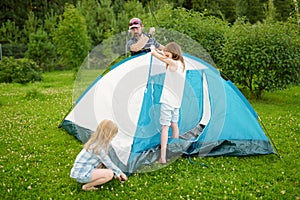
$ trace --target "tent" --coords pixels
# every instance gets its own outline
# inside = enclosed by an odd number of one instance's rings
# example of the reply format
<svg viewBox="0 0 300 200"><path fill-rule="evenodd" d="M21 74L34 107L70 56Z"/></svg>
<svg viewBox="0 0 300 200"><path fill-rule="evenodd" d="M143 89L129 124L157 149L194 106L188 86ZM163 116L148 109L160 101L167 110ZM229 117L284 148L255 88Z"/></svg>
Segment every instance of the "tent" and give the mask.
<svg viewBox="0 0 300 200"><path fill-rule="evenodd" d="M113 140L108 154L113 162L123 171L129 174L141 170L146 166L150 166L159 159L160 151L160 127L159 122L160 106L159 101L165 74L165 64L155 58L149 52L127 58L112 66L109 72L97 78L83 93L77 100L76 104L64 119L61 125L65 130L83 143L87 141L101 120L110 119L116 122L119 127L119 132ZM247 100L232 82L224 79L216 68L198 57L185 53L184 58L186 65L186 80L179 121L180 139L168 138L167 160L173 160L182 155L209 156L241 156L273 154L274 150L269 140L266 136L258 120L258 116Z"/></svg>

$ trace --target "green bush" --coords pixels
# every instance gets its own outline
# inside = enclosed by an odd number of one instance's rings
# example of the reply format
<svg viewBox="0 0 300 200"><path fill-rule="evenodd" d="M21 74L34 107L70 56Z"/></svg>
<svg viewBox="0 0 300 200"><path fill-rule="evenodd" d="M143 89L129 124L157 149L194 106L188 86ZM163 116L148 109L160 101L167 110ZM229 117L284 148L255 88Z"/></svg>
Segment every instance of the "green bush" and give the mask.
<svg viewBox="0 0 300 200"><path fill-rule="evenodd" d="M37 33L34 33L30 34L30 38L28 46L28 49L26 53L26 58L34 60L39 66L41 66L44 71L50 71L54 68L56 56L55 46L49 41L49 38L46 32L38 29Z"/></svg>
<svg viewBox="0 0 300 200"><path fill-rule="evenodd" d="M229 29L228 23L219 19L215 17L203 17L199 24L197 22L196 36L194 39L202 45L211 56L217 66L220 62L222 51L222 47L226 40L225 35L224 37L225 34Z"/></svg>
<svg viewBox="0 0 300 200"><path fill-rule="evenodd" d="M41 81L42 80L42 76L40 67L33 61L25 58L26 59L15 59L11 57L3 57L2 61L0 61L0 82L12 83L12 82L16 83L20 83L24 84L25 83L37 81Z"/></svg>
<svg viewBox="0 0 300 200"><path fill-rule="evenodd" d="M299 83L300 44L295 27L291 28L289 24L271 23L260 23L253 25L238 22L225 34L227 39L224 45L222 58L219 66L224 73L233 81L244 88L247 88L256 98L260 98L265 91L271 91L277 89L283 89L294 83Z"/></svg>

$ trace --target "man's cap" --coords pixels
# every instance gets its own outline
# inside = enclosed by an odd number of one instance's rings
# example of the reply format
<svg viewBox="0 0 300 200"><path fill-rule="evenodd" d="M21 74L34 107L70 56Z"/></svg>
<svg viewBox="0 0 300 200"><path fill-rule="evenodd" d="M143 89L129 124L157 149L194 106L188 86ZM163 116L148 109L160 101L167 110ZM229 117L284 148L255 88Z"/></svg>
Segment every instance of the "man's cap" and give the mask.
<svg viewBox="0 0 300 200"><path fill-rule="evenodd" d="M129 29L136 28L140 28L142 25L142 21L138 18L132 18L129 23Z"/></svg>

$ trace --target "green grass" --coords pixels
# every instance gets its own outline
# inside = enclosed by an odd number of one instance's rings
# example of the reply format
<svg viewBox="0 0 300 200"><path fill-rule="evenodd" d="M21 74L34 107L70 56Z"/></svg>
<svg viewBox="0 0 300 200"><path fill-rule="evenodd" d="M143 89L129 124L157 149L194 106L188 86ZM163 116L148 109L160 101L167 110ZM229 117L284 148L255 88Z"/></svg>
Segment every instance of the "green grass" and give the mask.
<svg viewBox="0 0 300 200"><path fill-rule="evenodd" d="M204 168L198 165L190 163L187 158L182 157L166 167L153 172L133 174L128 181L122 184L114 180L100 187L100 190L85 192L81 190L81 185L69 177L69 173L77 153L82 149L82 144L57 126L68 112L72 103L73 84L74 74L70 71L45 73L43 82L24 85L16 84L1 84L0 111L1 116L0 131L1 150L0 155L0 199L295 199L300 199L300 158L299 154L300 122L300 86L289 89L266 94L263 100L251 101L251 103L263 121L283 160L274 155L243 157L223 157L193 158L193 161L209 165L209 168Z"/></svg>

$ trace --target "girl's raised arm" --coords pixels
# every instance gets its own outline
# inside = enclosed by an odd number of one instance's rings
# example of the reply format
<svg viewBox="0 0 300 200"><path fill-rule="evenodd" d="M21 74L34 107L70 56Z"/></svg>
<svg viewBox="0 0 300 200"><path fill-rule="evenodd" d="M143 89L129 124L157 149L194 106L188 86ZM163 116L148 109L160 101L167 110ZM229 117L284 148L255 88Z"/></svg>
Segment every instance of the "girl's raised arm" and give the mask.
<svg viewBox="0 0 300 200"><path fill-rule="evenodd" d="M170 66L173 72L173 65L174 67L175 65L176 69L174 69L174 72L177 68L177 65L176 61L175 61L172 59L168 57L163 54L159 53L153 45L149 48L151 49L151 54L155 57L164 62Z"/></svg>

